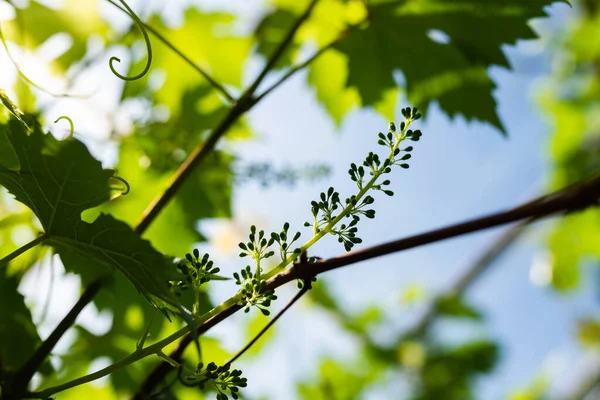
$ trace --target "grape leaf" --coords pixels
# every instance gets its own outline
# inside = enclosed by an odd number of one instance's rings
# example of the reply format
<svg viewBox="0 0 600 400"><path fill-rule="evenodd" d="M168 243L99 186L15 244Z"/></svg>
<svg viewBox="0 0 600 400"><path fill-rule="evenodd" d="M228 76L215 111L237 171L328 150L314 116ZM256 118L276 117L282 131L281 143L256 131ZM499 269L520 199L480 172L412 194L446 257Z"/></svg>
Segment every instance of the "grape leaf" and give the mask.
<svg viewBox="0 0 600 400"><path fill-rule="evenodd" d="M0 366L3 371L16 370L27 360L33 351L41 342L41 341L31 317L31 314L25 304L23 296L17 290L17 286L19 281L17 277L10 277L6 276L6 269L0 269L0 318L0 343L11 345L0 346Z"/></svg>
<svg viewBox="0 0 600 400"><path fill-rule="evenodd" d="M91 224L83 221L79 221L70 227L71 232L64 232L60 235L50 235L46 242L56 248L65 260L70 260L71 255L65 253L72 253L79 254L82 265L88 267L85 260L93 261L94 265L99 264L112 267L120 271L150 302L163 308L170 305L176 306L177 304L169 288L168 283L169 278L175 278L175 270L172 277L169 274L171 264L167 257L155 250L148 241L141 239L126 223L119 221L108 215L102 214Z"/></svg>
<svg viewBox="0 0 600 400"><path fill-rule="evenodd" d="M365 106L373 105L382 100L386 91L397 85L393 72L399 71L403 72L408 98L414 105L426 108L431 101L437 100L441 108L451 117L461 114L469 120L476 119L488 122L505 131L496 112L496 103L492 95L495 85L488 75L487 68L492 65L510 67L501 47L507 44L515 44L517 40L536 38L535 32L526 24L529 19L546 15L542 7L552 4L555 0L534 0L525 2L516 0L496 1L468 0L425 0L417 2L378 1L369 6L369 21L366 28L350 30L348 37L335 47L347 57L348 71L347 86L356 88ZM311 68L323 68L323 64L316 64ZM320 83L313 79L312 83Z"/></svg>
<svg viewBox="0 0 600 400"><path fill-rule="evenodd" d="M18 172L20 169L20 163L16 153L8 137L8 128L4 125L0 125L0 160L3 164L3 167L10 171Z"/></svg>
<svg viewBox="0 0 600 400"><path fill-rule="evenodd" d="M319 101L325 108L334 121L339 125L346 114L355 107L361 105L361 98L356 88L346 86L348 77L347 58L337 50L330 50L322 55L312 63L308 71L308 83L314 88L316 96Z"/></svg>
<svg viewBox="0 0 600 400"><path fill-rule="evenodd" d="M51 245L57 249L67 269L106 272L102 266L114 268L123 273L142 295L159 308L179 309L178 303L168 287L169 273L173 263L152 247L149 242L143 240L126 224L103 214L91 223L85 222L80 218L83 211L101 204L110 198L110 179L115 171L103 169L99 161L92 157L84 144L74 139L59 141L49 134L44 135L39 124L34 120L29 124L33 130L28 136L26 127L14 118L2 127L18 158L21 168L16 172L7 168L5 159L0 159L0 183L18 200L33 210L45 231L45 243Z"/></svg>
<svg viewBox="0 0 600 400"><path fill-rule="evenodd" d="M32 132L28 135L25 126L14 118L7 123L2 128L16 155L21 169L17 172L10 169L4 158L0 158L0 183L8 189L17 200L31 208L40 220L46 234L63 234L81 220L80 216L82 211L99 205L110 199L109 179L115 174L113 170L104 170L99 162L92 157L83 143L72 139L60 142L51 135L44 135L39 125L35 121L31 124Z"/></svg>

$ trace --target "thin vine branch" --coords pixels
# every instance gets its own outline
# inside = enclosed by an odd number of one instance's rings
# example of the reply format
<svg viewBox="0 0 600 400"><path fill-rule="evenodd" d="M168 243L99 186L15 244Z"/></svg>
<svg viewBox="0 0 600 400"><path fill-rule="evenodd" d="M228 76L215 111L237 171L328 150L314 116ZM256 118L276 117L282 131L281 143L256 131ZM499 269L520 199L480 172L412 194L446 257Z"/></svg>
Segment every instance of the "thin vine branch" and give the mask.
<svg viewBox="0 0 600 400"><path fill-rule="evenodd" d="M350 252L340 256L312 264L308 264L299 269L300 277L311 276L359 262L447 239L486 229L529 218L538 219L552 214L578 211L588 207L598 205L600 197L600 176L584 181L509 210L421 234L356 251ZM287 281L294 279L289 271L278 274L273 280L278 282L281 278Z"/></svg>
<svg viewBox="0 0 600 400"><path fill-rule="evenodd" d="M252 347L279 319L286 312L310 289L310 282L305 282L305 284L301 289L285 306L282 310L263 327L260 332L256 335L240 350L228 361L220 367L221 369L228 370L234 362L238 359ZM188 385L191 387L199 385L197 384L202 384L210 380L210 378L204 378L202 381L191 384L185 383L186 387ZM140 392L134 396L133 400L142 399L148 395ZM183 371L183 364L179 364L179 374ZM182 378L179 375L178 380Z"/></svg>
<svg viewBox="0 0 600 400"><path fill-rule="evenodd" d="M231 103L235 103L236 101L234 97L206 71L192 60L168 40L159 32L150 25L146 23L142 22L145 29L153 35L160 41L179 56L183 60L196 71ZM128 14L127 10L114 1L112 0L106 0L122 11Z"/></svg>
<svg viewBox="0 0 600 400"><path fill-rule="evenodd" d="M303 62L293 67L287 72L276 82L259 95L256 99L257 102L277 88L284 83L294 75L305 68L326 52L342 41L346 36L348 32L344 32L344 33L334 40L325 46L320 49L313 55Z"/></svg>
<svg viewBox="0 0 600 400"><path fill-rule="evenodd" d="M256 98L257 102L284 83L298 72L302 70L308 66L323 54L334 47L346 38L350 30L359 26L368 20L367 16L364 20L355 25L351 25L336 38L326 45L321 48L314 54L303 62L293 67L289 70L276 82L269 87Z"/></svg>
<svg viewBox="0 0 600 400"><path fill-rule="evenodd" d="M307 281L304 286L300 290L286 305L283 309L276 314L261 330L255 337L224 365L231 365L238 359L256 343L277 321L280 317L292 307L310 288L310 285Z"/></svg>
<svg viewBox="0 0 600 400"><path fill-rule="evenodd" d="M492 246L482 253L478 259L462 274L451 288L449 292L450 295L459 295L467 291L483 273L487 271L498 258L525 232L534 219L528 219L517 224L510 228L495 241Z"/></svg>
<svg viewBox="0 0 600 400"><path fill-rule="evenodd" d="M169 363L163 362L157 365L147 377L137 394L135 395L134 400L142 400L146 399L147 393L152 393L156 387L173 368ZM214 316L208 319L205 323L198 326L197 332L198 336L203 334L216 325L229 317L242 308L243 307L235 303L232 303ZM184 352L187 347L193 340L192 335L187 334L183 337L169 356L172 359L176 361L181 361Z"/></svg>
<svg viewBox="0 0 600 400"><path fill-rule="evenodd" d="M0 267L7 265L11 261L17 257L22 254L41 243L49 237L45 234L39 236L30 242L20 247L0 260Z"/></svg>
<svg viewBox="0 0 600 400"><path fill-rule="evenodd" d="M319 0L311 0L304 12L296 21L284 38L270 57L264 67L248 90L249 94L253 94L262 82L266 76L273 68L286 49L292 41L296 33L301 26L308 18Z"/></svg>
<svg viewBox="0 0 600 400"><path fill-rule="evenodd" d="M537 219L558 213L573 212L597 205L600 198L600 176L593 178L539 198L507 211L457 224L361 250L350 252L340 256L310 264L303 264L279 273L268 281L266 289L274 289L296 279L309 279L322 273L363 261L459 236L526 219ZM210 316L205 323L198 324L198 335L201 335L242 308L238 303L235 295L217 307L219 311ZM142 393L152 393L155 386L159 384L172 369L168 363L160 363L148 376L142 387ZM187 333L170 356L174 361L181 361L184 350L192 341L192 336Z"/></svg>
<svg viewBox="0 0 600 400"><path fill-rule="evenodd" d="M285 307L276 314L269 322L254 338L228 361L224 366L233 364L238 359L254 345L277 321L287 311L310 289L310 282L306 282L300 291L287 303ZM163 362L147 377L140 389L133 398L133 400L142 400L148 397L156 385L155 376L161 376L174 369L169 363ZM190 344L191 335L187 335L180 343L169 357L175 360L180 360L186 347ZM211 324L202 332L198 331L198 334L203 333L224 319L215 319L207 321L206 325ZM235 306L231 308L231 313L227 315L227 318L242 307Z"/></svg>

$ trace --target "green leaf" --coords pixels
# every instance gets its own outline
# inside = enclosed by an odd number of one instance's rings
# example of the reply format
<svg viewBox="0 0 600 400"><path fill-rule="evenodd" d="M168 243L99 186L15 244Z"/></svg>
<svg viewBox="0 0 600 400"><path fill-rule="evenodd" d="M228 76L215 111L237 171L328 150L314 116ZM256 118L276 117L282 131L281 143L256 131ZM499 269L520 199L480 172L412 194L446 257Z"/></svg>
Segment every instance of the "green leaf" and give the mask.
<svg viewBox="0 0 600 400"><path fill-rule="evenodd" d="M139 217L158 194L167 187L172 176L183 160L197 145L205 140L206 131L215 127L227 112L211 87L203 83L182 92L177 111L166 122L157 122L142 126L133 131L133 135L122 140L120 147L118 170L132 182L132 191L128 195L106 204L102 210L111 214L133 225L138 222ZM207 218L227 218L231 216L231 197L233 178L232 167L233 157L221 151L214 151L205 159L200 167L195 169L172 200L144 234L160 251L181 256L189 251L194 244L204 239L197 230L197 221ZM244 122L239 122L233 129L238 132L247 131ZM172 234L174 225L178 227L176 236Z"/></svg>
<svg viewBox="0 0 600 400"><path fill-rule="evenodd" d="M455 347L435 347L429 349L426 362L419 372L421 377L416 388L416 395L409 398L413 400L440 399L474 399L472 382L478 375L490 372L498 361L499 349L497 344L489 341L474 341Z"/></svg>
<svg viewBox="0 0 600 400"><path fill-rule="evenodd" d="M175 271L170 268L171 264L170 260L151 246L149 242L141 239L126 223L119 221L108 215L102 214L92 224L82 221L74 224L69 232L65 231L60 235L50 235L46 242L56 248L67 263L73 253L78 254L83 266L88 268L98 264L114 268L121 272L150 302L162 308L166 307L173 310L177 310L177 304L168 285L168 280L175 277ZM86 260L92 265L86 266Z"/></svg>
<svg viewBox="0 0 600 400"><path fill-rule="evenodd" d="M136 224L147 206L163 188L167 186L172 172L158 172L140 160L150 160L147 154L138 147L134 138L125 138L122 142L120 148L118 169L131 183L131 192L126 196L122 196L115 200L105 204L99 209L92 210L84 215L86 220L93 219L101 212L108 213L132 226ZM143 237L151 241L158 250L164 253L182 256L190 250L194 243L202 240L202 236L195 230L195 222L188 219L181 206L178 195L167 206L144 234ZM173 227L177 227L177 234L173 234Z"/></svg>
<svg viewBox="0 0 600 400"><path fill-rule="evenodd" d="M531 39L536 37L527 23L529 19L546 15L542 7L551 4L552 0L517 1L445 0L426 0L418 2L399 2L379 1L369 7L369 23L365 29L352 29L347 38L336 47L347 57L348 71L347 86L356 88L364 105L374 105L382 100L386 90L398 86L393 74L400 70L404 76L408 99L417 106L425 108L435 99L450 117L461 114L469 120L476 119L488 122L505 131L496 113L496 103L492 95L495 86L488 75L487 68L492 65L510 67L502 49L502 45L515 44L518 39ZM430 37L434 31L443 32L447 36L448 42Z"/></svg>
<svg viewBox="0 0 600 400"><path fill-rule="evenodd" d="M21 166L18 157L12 144L9 139L8 134L8 129L6 125L0 125L0 159L1 165L5 168L10 171L16 172L20 171Z"/></svg>
<svg viewBox="0 0 600 400"><path fill-rule="evenodd" d="M32 211L22 204L16 204L9 208L5 206L3 199L5 193L0 193L0 255L4 256L13 252L23 245L29 242L35 238L38 231L37 220ZM10 262L6 268L7 276L17 276L22 277L46 252L47 248L40 246L36 246Z"/></svg>
<svg viewBox="0 0 600 400"><path fill-rule="evenodd" d="M16 105L6 94L4 90L0 89L0 101L9 112L18 120L25 125L27 125L23 118L24 113L19 109ZM0 152L2 151L2 146L6 145L11 146L5 138L4 142L0 142ZM4 135L0 135L0 140L3 140L2 137ZM10 149L14 154L14 149ZM16 157L16 154L11 156ZM0 158L2 156L0 153Z"/></svg>
<svg viewBox="0 0 600 400"><path fill-rule="evenodd" d="M370 306L355 317L354 325L357 332L366 331L370 328L380 323L384 320L384 311L378 306Z"/></svg>
<svg viewBox="0 0 600 400"><path fill-rule="evenodd" d="M38 123L34 122L31 134L28 135L25 126L15 119L11 119L8 124L1 126L16 155L21 168L18 172L10 169L4 158L0 159L0 183L8 189L17 200L31 208L39 219L46 233L59 235L70 229L80 221L81 212L87 209L101 204L110 198L109 180L115 172L111 170L104 170L99 162L92 157L84 144L76 140L59 141L51 135L44 135Z"/></svg>
<svg viewBox="0 0 600 400"><path fill-rule="evenodd" d="M41 342L34 323L33 322L29 311L25 304L23 296L17 290L19 281L17 277L10 277L6 276L6 269L2 268L0 272L0 341L3 345L0 348L0 370L7 371L18 369L28 358Z"/></svg>
<svg viewBox="0 0 600 400"><path fill-rule="evenodd" d="M600 31L599 16L592 2L581 2L581 11L573 15L573 22L556 33L561 39L554 44L555 51L560 54L568 54L569 58L559 59L553 75L545 83L539 97L540 104L552 122L553 136L551 146L554 167L551 180L553 189L561 189L582 180L597 176L600 172L600 133L598 122L598 112L600 105L600 82L597 78L597 68L600 57ZM557 222L549 236L549 245L552 255L552 283L555 288L563 291L576 289L581 280L580 265L597 263L600 259L600 251L598 244L600 237L600 211L596 209L589 209L584 212L569 214Z"/></svg>
<svg viewBox="0 0 600 400"><path fill-rule="evenodd" d="M548 379L545 375L541 375L536 377L533 381L526 386L526 387L515 390L509 395L508 400L544 400L544 396L548 389L549 383L550 383Z"/></svg>
<svg viewBox="0 0 600 400"><path fill-rule="evenodd" d="M321 102L334 121L339 125L346 114L354 108L361 105L361 99L356 87L346 87L348 75L347 57L338 51L334 50L329 50L314 61L309 68L308 73L308 82L314 88L317 99Z"/></svg>
<svg viewBox="0 0 600 400"><path fill-rule="evenodd" d="M370 363L368 359L361 358L359 362L340 362L329 359L322 361L317 376L298 384L298 390L301 399L314 400L347 399L363 398L364 393L382 378L386 370L380 365L374 363Z"/></svg>
<svg viewBox="0 0 600 400"><path fill-rule="evenodd" d="M119 270L150 302L162 309L167 308L172 310L180 308L168 285L172 266L169 260L136 234L128 225L104 214L91 223L85 222L80 218L83 211L101 204L109 199L110 193L109 181L114 172L103 169L99 161L93 158L83 143L73 139L59 141L49 134L44 135L37 121L32 121L33 130L29 136L25 126L14 118L3 127L21 165L21 169L17 172L7 169L5 159L0 159L0 182L18 200L34 211L44 229L46 237L45 243L52 245L57 249L67 269L82 271L83 276L105 274L109 267Z"/></svg>
<svg viewBox="0 0 600 400"><path fill-rule="evenodd" d="M580 276L579 265L587 258L592 256L594 260L600 258L600 249L597 244L600 243L600 212L595 209L590 209L583 212L566 216L559 221L550 236L549 241L550 250L552 251L552 282L555 287L560 290L570 290L576 288L579 282Z"/></svg>

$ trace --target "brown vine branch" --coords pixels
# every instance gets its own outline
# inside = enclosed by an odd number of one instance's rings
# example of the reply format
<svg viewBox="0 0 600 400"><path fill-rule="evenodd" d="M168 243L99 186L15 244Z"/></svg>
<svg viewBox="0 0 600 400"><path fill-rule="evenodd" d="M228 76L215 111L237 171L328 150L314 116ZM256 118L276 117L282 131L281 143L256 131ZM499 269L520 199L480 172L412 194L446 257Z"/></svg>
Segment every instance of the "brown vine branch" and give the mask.
<svg viewBox="0 0 600 400"><path fill-rule="evenodd" d="M154 200L146 209L143 214L135 229L138 234L142 234L150 225L171 200L194 170L210 153L214 148L219 140L238 119L244 113L253 105L246 96L237 102L235 106L231 108L223 120L213 131L205 142L197 146L184 162L180 166L169 183L166 190L157 197Z"/></svg>
<svg viewBox="0 0 600 400"><path fill-rule="evenodd" d="M419 318L415 324L404 333L399 341L403 340L403 338L419 336L426 332L439 314L438 301L441 299L452 296L462 296L474 283L485 272L492 266L495 260L513 243L518 239L534 219L528 219L515 225L502 234L489 248L485 250L475 262L464 271L464 272L450 288L434 298L428 310Z"/></svg>
<svg viewBox="0 0 600 400"><path fill-rule="evenodd" d="M295 279L302 279L306 280L328 271L371 259L455 237L526 219L533 220L559 213L575 212L599 204L600 196L600 175L542 197L507 211L498 213L420 234L360 250L347 253L340 256L310 264L302 264L282 272L276 275L268 281L266 290L275 289ZM143 384L141 393L151 393L155 386L159 384L172 369L169 364L163 362L154 369ZM198 327L198 334L201 335L242 308L238 305L234 305L225 309ZM189 333L181 341L170 357L176 361L180 361L185 348L191 343L192 339ZM145 397L135 397L140 400Z"/></svg>
<svg viewBox="0 0 600 400"><path fill-rule="evenodd" d="M299 17L275 50L258 76L249 88L248 92L253 95L266 76L273 68L283 54L286 49L292 41L296 33L301 26L308 18L319 0L311 0L311 1L301 16Z"/></svg>
<svg viewBox="0 0 600 400"><path fill-rule="evenodd" d="M421 234L356 251L350 252L340 256L312 264L308 264L299 269L300 278L304 278L352 264L385 255L439 241L529 218L537 219L556 213L572 212L584 209L590 206L598 205L600 197L600 176L597 176L532 201L507 211L494 214ZM284 271L273 278L272 281L280 286L280 280L287 282L295 278L287 276L292 272Z"/></svg>
<svg viewBox="0 0 600 400"><path fill-rule="evenodd" d="M256 99L257 102L269 94L274 90L284 83L294 75L301 70L305 68L313 62L323 54L332 48L340 42L347 36L347 32L345 32L336 39L320 49L313 55L303 62L293 67L287 72L276 82L259 95Z"/></svg>
<svg viewBox="0 0 600 400"><path fill-rule="evenodd" d="M308 66L323 54L334 47L346 38L350 30L360 26L370 18L368 16L357 24L351 25L336 38L326 45L319 49L310 57L303 62L293 67L289 70L278 80L257 97L256 100L259 101L264 97L284 83L294 75Z"/></svg>
<svg viewBox="0 0 600 400"><path fill-rule="evenodd" d="M452 296L463 296L466 292L475 282L480 277L493 265L495 260L521 235L532 220L526 220L508 229L487 249L481 255L473 264L469 266L453 285L448 289L436 296L425 313L407 329L406 328L390 346L383 346L373 341L369 335L353 329L352 317L348 315L335 303L331 308L332 314L337 317L342 325L352 330L370 352L384 360L396 360L397 346L406 340L424 336L440 314L438 300Z"/></svg>
<svg viewBox="0 0 600 400"><path fill-rule="evenodd" d="M286 304L284 308L275 315L261 330L255 337L224 365L231 365L238 359L256 343L277 321L280 317L292 307L305 293L309 290L310 286L309 282L305 282L301 290Z"/></svg>

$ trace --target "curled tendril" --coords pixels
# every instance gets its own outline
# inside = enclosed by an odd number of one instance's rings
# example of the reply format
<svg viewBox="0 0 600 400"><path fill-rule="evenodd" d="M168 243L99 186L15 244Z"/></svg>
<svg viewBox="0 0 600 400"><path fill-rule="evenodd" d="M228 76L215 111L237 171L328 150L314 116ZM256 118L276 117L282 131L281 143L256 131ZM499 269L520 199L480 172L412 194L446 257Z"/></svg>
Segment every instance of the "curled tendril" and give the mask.
<svg viewBox="0 0 600 400"><path fill-rule="evenodd" d="M124 179L118 176L119 175L115 175L110 178L117 180L121 182L125 185L125 190L122 191L119 195L119 196L123 196L128 194L130 191L130 186L128 182ZM122 188L114 188L117 189L124 189Z"/></svg>
<svg viewBox="0 0 600 400"><path fill-rule="evenodd" d="M74 134L74 124L71 118L67 116L63 115L64 116L61 116L54 121L54 123L56 123L61 120L67 120L69 124L70 128L69 136L65 139L69 139L73 138Z"/></svg>
<svg viewBox="0 0 600 400"><path fill-rule="evenodd" d="M140 19L127 4L124 0L119 0L121 4L125 7L128 13L132 18L141 31L145 41L147 49L147 61L146 65L142 71L138 74L134 76L128 77L123 75L116 71L113 65L115 61L120 63L121 60L117 57L114 56L110 58L109 62L109 66L113 74L119 78L126 81L130 81L137 80L141 78L146 75L150 68L152 61L152 50L150 40L146 30L143 23Z"/></svg>

